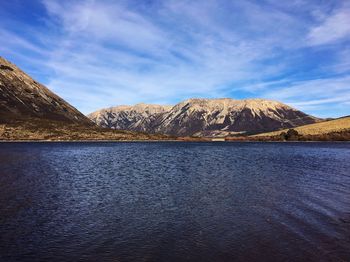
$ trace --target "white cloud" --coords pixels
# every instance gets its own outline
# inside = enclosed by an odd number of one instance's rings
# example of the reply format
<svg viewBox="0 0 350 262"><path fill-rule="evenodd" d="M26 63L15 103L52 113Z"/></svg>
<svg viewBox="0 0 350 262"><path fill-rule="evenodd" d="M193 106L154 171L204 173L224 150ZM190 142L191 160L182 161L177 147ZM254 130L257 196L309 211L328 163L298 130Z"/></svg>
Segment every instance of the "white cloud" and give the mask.
<svg viewBox="0 0 350 262"><path fill-rule="evenodd" d="M74 93L69 91L68 82L83 93L90 92L98 93L102 91L109 94L108 103L117 104L122 100L126 103L134 103L152 99L169 103L191 96L214 96L214 94L226 94L233 89L226 90L228 84L248 78L257 78L279 71L280 65L261 66L257 61L267 58L273 53L272 41L278 42L275 36L260 38L252 41L239 35L238 28L231 28L222 21L217 21L217 16L222 13L221 6L214 1L208 1L203 4L191 2L169 1L157 13L157 19L133 11L120 4L107 4L93 1L85 2L76 1L66 6L68 2L45 1L45 5L59 27L63 27L63 35L57 39L59 48L52 52L48 65L57 72L48 85L72 102L75 100ZM250 8L255 7L256 11L249 19L252 26L259 19L272 26L276 20L291 20L280 13L276 13L272 20L265 19L262 14L258 17L259 7L251 4ZM103 106L99 103L87 101L89 110L83 109L85 113ZM246 9L248 15L248 6L241 6ZM153 20L159 21L156 25Z"/></svg>
<svg viewBox="0 0 350 262"><path fill-rule="evenodd" d="M308 39L310 45L320 45L332 43L350 36L350 8L348 5L337 10L332 14L324 19L322 23L312 28L309 34Z"/></svg>
<svg viewBox="0 0 350 262"><path fill-rule="evenodd" d="M171 104L190 97L213 97L234 96L241 93L278 99L286 102L297 103L305 108L323 105L327 99L336 99L349 89L341 77L297 82L293 75L293 68L298 62L307 63L307 59L303 58L305 46L328 43L346 38L346 30L334 22L345 21L345 6L329 15L329 7L311 5L301 0L290 1L286 4L270 0L270 5L265 5L258 1L199 1L177 0L159 1L156 5L148 6L143 2L141 6L126 0L122 1L42 0L48 15L46 19L49 35L43 30L30 35L43 44L39 46L32 43L27 36L20 36L7 30L0 31L0 36L6 34L12 36L2 40L8 48L0 47L8 53L28 56L25 62L31 62L35 68L47 68L53 71L46 83L53 90L85 113L104 107L120 104L132 104L140 102L152 102ZM348 73L347 51L334 50L335 62L325 64L334 73ZM308 20L307 15L296 13L301 9L314 19ZM329 35L325 32L338 28L334 34ZM332 93L331 90L339 90L339 85L342 91ZM31 56L32 52L42 57ZM22 48L27 52L16 52ZM309 14L317 9L317 14ZM318 25L313 27L316 18ZM301 59L296 62L292 59Z"/></svg>
<svg viewBox="0 0 350 262"><path fill-rule="evenodd" d="M18 48L33 52L37 54L43 55L47 55L50 53L49 52L39 47L22 37L5 29L0 29L0 35L1 43L2 41L1 47L6 46L11 46L11 48Z"/></svg>
<svg viewBox="0 0 350 262"><path fill-rule="evenodd" d="M308 111L318 109L332 108L332 105L344 105L350 102L350 76L345 76L341 77L336 77L321 79L317 79L305 81L298 81L287 84L283 87L276 88L262 93L264 97L283 101L298 108L299 109Z"/></svg>
<svg viewBox="0 0 350 262"><path fill-rule="evenodd" d="M85 39L85 41L101 41L99 42L114 41L119 45L125 45L129 47L145 50L145 48L158 48L164 45L164 39L163 32L149 21L145 19L140 15L134 12L131 12L121 5L97 1L82 1L60 2L53 0L44 0L43 2L49 13L58 20L66 33L71 37Z"/></svg>

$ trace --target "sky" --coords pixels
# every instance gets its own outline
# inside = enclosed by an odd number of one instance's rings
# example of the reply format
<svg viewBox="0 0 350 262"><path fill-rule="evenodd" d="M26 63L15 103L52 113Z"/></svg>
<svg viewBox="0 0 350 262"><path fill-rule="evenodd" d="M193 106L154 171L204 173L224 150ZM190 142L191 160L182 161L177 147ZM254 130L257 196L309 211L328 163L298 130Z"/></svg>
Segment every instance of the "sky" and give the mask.
<svg viewBox="0 0 350 262"><path fill-rule="evenodd" d="M111 106L141 103L174 104L189 98L218 98L227 97L235 99L262 98L277 100L319 117L335 117L350 115L350 1L308 0L238 0L34 0L1 1L0 14L0 55L14 63L84 113Z"/></svg>

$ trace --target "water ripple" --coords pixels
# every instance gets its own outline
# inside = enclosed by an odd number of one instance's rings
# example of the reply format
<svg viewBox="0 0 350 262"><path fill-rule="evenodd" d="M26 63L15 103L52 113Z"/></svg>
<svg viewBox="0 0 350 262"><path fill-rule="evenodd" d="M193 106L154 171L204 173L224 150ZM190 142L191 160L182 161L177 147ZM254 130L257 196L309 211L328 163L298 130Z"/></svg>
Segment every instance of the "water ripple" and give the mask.
<svg viewBox="0 0 350 262"><path fill-rule="evenodd" d="M0 261L350 261L350 144L345 143L103 143L20 143L16 144L0 144Z"/></svg>

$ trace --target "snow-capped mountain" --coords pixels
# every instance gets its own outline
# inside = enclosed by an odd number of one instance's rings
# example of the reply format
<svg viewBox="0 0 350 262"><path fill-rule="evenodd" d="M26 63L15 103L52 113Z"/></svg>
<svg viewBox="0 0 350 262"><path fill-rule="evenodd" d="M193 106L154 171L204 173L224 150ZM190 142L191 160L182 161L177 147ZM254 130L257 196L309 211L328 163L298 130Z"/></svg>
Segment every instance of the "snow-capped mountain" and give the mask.
<svg viewBox="0 0 350 262"><path fill-rule="evenodd" d="M317 122L318 119L277 101L261 99L255 99L237 100L226 98L220 99L190 99L182 102L172 107L168 106L138 104L134 106L122 106L100 110L89 115L88 117L100 126L128 130L167 134L179 136L223 136L233 134L246 134L263 132L298 126Z"/></svg>

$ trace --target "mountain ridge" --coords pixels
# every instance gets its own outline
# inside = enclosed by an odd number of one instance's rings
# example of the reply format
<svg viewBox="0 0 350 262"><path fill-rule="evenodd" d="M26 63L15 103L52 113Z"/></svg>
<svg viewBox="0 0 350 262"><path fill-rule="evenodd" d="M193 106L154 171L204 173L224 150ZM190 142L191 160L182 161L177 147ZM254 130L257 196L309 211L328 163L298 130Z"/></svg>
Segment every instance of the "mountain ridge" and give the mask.
<svg viewBox="0 0 350 262"><path fill-rule="evenodd" d="M152 124L160 114L165 112L169 110L172 106L165 106L149 104L139 103L133 106L122 105L114 107L111 107L94 112L88 115L91 120L97 124L102 127L115 127L112 129L123 130L130 130L134 131L147 132Z"/></svg>
<svg viewBox="0 0 350 262"><path fill-rule="evenodd" d="M190 98L179 103L173 106L149 105L146 106L159 109L152 112L146 112L137 110L138 105L123 107L118 106L96 111L88 115L90 119L100 126L116 129L122 128L127 130L166 134L180 136L217 136L237 134L244 134L264 132L277 130L283 128L288 128L318 122L318 118L306 114L298 110L280 102L273 100L257 98L240 100L228 98L219 98L215 99L201 98Z"/></svg>

